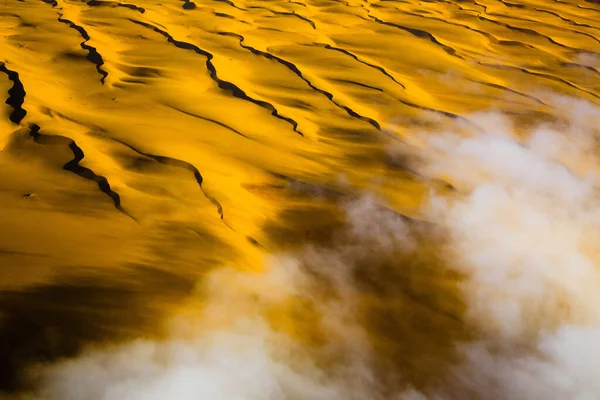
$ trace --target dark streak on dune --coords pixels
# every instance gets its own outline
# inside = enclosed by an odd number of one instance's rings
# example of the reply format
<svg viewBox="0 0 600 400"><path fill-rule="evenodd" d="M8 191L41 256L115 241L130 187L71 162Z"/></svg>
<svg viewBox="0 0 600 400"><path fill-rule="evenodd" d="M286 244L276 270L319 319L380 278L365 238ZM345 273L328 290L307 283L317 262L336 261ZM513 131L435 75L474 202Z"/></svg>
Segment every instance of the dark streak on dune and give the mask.
<svg viewBox="0 0 600 400"><path fill-rule="evenodd" d="M502 0L498 0L502 3L508 7L518 8L521 9L525 9L526 7L525 5L521 4L512 3Z"/></svg>
<svg viewBox="0 0 600 400"><path fill-rule="evenodd" d="M23 24L21 16L15 13L5 12L0 12L0 16L14 17L15 18L19 19L20 23Z"/></svg>
<svg viewBox="0 0 600 400"><path fill-rule="evenodd" d="M600 10L598 9L593 8L585 7L579 4L577 4L577 6L580 10L581 9L589 11L600 12ZM593 3L599 3L595 0L585 0L586 2Z"/></svg>
<svg viewBox="0 0 600 400"><path fill-rule="evenodd" d="M275 61L283 65L306 83L312 89L324 95L336 106L344 110L350 115L366 122L370 124L378 130L382 129L381 128L379 123L371 118L365 117L357 113L349 107L337 103L333 98L333 94L330 93L313 85L308 79L304 77L302 73L296 65L290 62L268 52L264 52L244 44L244 36L230 32L217 32L219 35L237 38L241 47L253 53Z"/></svg>
<svg viewBox="0 0 600 400"><path fill-rule="evenodd" d="M241 8L236 5L230 0L214 0L212 1L222 2L227 4L239 10L243 11L247 11L247 9Z"/></svg>
<svg viewBox="0 0 600 400"><path fill-rule="evenodd" d="M482 7L485 13L489 12L488 11L488 7L485 5L478 3L476 0L472 0L473 4L477 6Z"/></svg>
<svg viewBox="0 0 600 400"><path fill-rule="evenodd" d="M570 19L566 18L555 12L548 10L534 8L535 11L549 14L558 17L558 18L575 26L583 27L596 30L600 30L599 28L587 24L583 24Z"/></svg>
<svg viewBox="0 0 600 400"><path fill-rule="evenodd" d="M202 49L195 45L188 42L179 41L175 39L167 32L148 23L131 19L129 19L130 22L144 27L150 29L166 38L168 42L181 49L190 50L202 56L206 57L206 66L209 71L211 79L216 82L219 88L231 92L234 97L251 102L267 110L271 111L271 115L278 119L288 122L292 126L294 131L300 135L305 136L298 129L298 123L291 118L280 115L276 108L270 103L252 98L236 85L232 82L226 81L218 77L216 68L211 61L214 57L212 53Z"/></svg>
<svg viewBox="0 0 600 400"><path fill-rule="evenodd" d="M340 3L349 8L359 8L359 7L355 7L349 4L347 1L343 0L338 0L337 3ZM360 7L365 8L364 7L364 5L361 4Z"/></svg>
<svg viewBox="0 0 600 400"><path fill-rule="evenodd" d="M445 111L418 105L411 102L394 97L397 100L405 105L422 110L437 113L453 119L461 120L465 122L469 123L469 121L463 117L453 113ZM316 44L324 47L329 45ZM401 83L400 85L402 85L404 89L404 87ZM335 48L330 48L333 49ZM339 49L342 50L344 49Z"/></svg>
<svg viewBox="0 0 600 400"><path fill-rule="evenodd" d="M588 37L595 41L600 43L600 39L588 33L573 29L555 26L555 25L542 22L537 20L533 20L520 16L504 14L490 13L487 12L487 7L480 4L473 0L474 4L481 6L485 9L485 13L489 16L495 16L503 18L507 18L545 26L555 29L567 29L574 33ZM479 19L504 27L508 29L531 35L538 36L546 39L551 43L563 48L570 50L577 50L579 49L557 42L551 37L543 34L531 29L517 27L482 16L480 12L477 12ZM586 24L582 24L564 17L557 13L552 11L540 9L535 7L530 7L526 5L509 3L502 0L498 0L508 7L523 9L532 9L538 12L546 13L557 17L564 21L576 26L584 27L597 30L600 29ZM554 0L560 4L569 4L567 3L561 2Z"/></svg>
<svg viewBox="0 0 600 400"><path fill-rule="evenodd" d="M106 5L126 8L134 10L140 12L141 14L145 13L146 10L142 7L137 6L133 4L116 2L103 0L102 1L96 0L89 0L86 4L90 6L101 6Z"/></svg>
<svg viewBox="0 0 600 400"><path fill-rule="evenodd" d="M93 124L88 121L84 122L75 118L68 116L50 108L46 107L41 107L40 110L43 114L48 116L52 118L58 117L69 121L82 126L86 126L91 129L102 130L103 129Z"/></svg>
<svg viewBox="0 0 600 400"><path fill-rule="evenodd" d="M9 70L3 62L0 66L0 72L5 73L13 83L12 87L8 92L9 96L5 103L12 107L13 110L9 117L10 121L18 125L26 115L27 111L22 107L26 93L17 72Z"/></svg>
<svg viewBox="0 0 600 400"><path fill-rule="evenodd" d="M154 160L165 165L172 165L185 168L193 172L196 180L199 185L202 192L217 208L218 212L223 220L223 212L222 207L216 199L206 193L202 187L203 178L198 170L191 164L184 161L162 156L158 156L142 152L130 145L117 139L102 134L101 137L114 141L122 145L127 147L136 153ZM218 121L203 117L172 107L170 107L182 113L214 123L245 137L242 133ZM63 118L75 123L80 124L81 122L54 111L46 110L46 114L49 115L56 114ZM102 128L95 126L91 126L99 132L105 132Z"/></svg>
<svg viewBox="0 0 600 400"><path fill-rule="evenodd" d="M313 21L308 18L296 13L297 12L281 12L271 11L276 15L294 16L308 23L312 26L313 29L316 29L316 25Z"/></svg>
<svg viewBox="0 0 600 400"><path fill-rule="evenodd" d="M104 64L102 57L99 53L96 48L87 44L90 39L90 37L83 27L77 25L71 21L61 17L64 15L59 13L58 21L66 24L70 27L77 30L83 38L85 40L79 44L81 47L88 52L87 59L96 65L97 72L102 75L101 82L103 85L105 80L108 75L109 74L100 67ZM58 4L56 0L41 0L44 2L51 5L54 9ZM123 7L127 7L124 4Z"/></svg>
<svg viewBox="0 0 600 400"><path fill-rule="evenodd" d="M29 129L29 135L38 143L46 141L42 144L59 144L67 143L75 158L63 165L64 169L74 173L82 178L96 182L100 190L111 198L116 209L131 218L135 221L135 219L122 208L119 194L111 189L107 179L104 177L96 174L90 169L80 166L79 162L84 158L84 154L81 148L76 144L74 140L61 136L53 136L39 134L40 128L37 124L30 124ZM9 97L6 102L14 109L9 118L14 124L20 124L28 112L22 107L26 93L22 83L17 72L7 69L5 64L0 65L0 71L6 74L13 83L13 87L8 91Z"/></svg>
<svg viewBox="0 0 600 400"><path fill-rule="evenodd" d="M261 26L256 28L258 30L262 30L278 32L283 32L285 31L276 28L270 27L265 27Z"/></svg>
<svg viewBox="0 0 600 400"><path fill-rule="evenodd" d="M430 3L440 3L447 4L451 6L455 6L458 9L462 11L466 10L460 5L460 4L445 0L422 0L423 2Z"/></svg>
<svg viewBox="0 0 600 400"><path fill-rule="evenodd" d="M235 20L236 22L241 23L247 25L251 25L250 23L246 21L232 15L224 13L213 11L213 14L218 17L225 18L232 20Z"/></svg>
<svg viewBox="0 0 600 400"><path fill-rule="evenodd" d="M407 27L394 23L384 21L368 13L368 15L371 19L380 24L392 27L408 32L414 36L421 38L425 38L435 44L439 46L448 54L459 58L464 59L463 57L457 54L455 49L438 41L432 34L423 30L412 28Z"/></svg>
<svg viewBox="0 0 600 400"><path fill-rule="evenodd" d="M544 106L549 106L541 100L533 96L509 88L505 86L487 82L477 80L467 79L468 80L475 83L494 88L500 90L506 91L513 94L526 98Z"/></svg>
<svg viewBox="0 0 600 400"><path fill-rule="evenodd" d="M343 53L351 57L355 60L360 63L368 66L377 70L381 72L388 77L394 82L402 87L403 90L405 87L402 83L398 81L389 73L383 67L369 63L361 59L357 56L349 51L342 48L332 46L328 44L314 43L314 45L323 47L326 49Z"/></svg>
<svg viewBox="0 0 600 400"><path fill-rule="evenodd" d="M213 197L206 193L202 185L204 180L199 170L191 163L179 159L147 153L141 151L135 147L121 140L115 138L102 135L102 137L120 144L128 148L138 154L153 160L164 165L169 165L185 169L192 172L200 189L206 198L216 207L221 219L224 219L223 209L220 203Z"/></svg>
<svg viewBox="0 0 600 400"><path fill-rule="evenodd" d="M213 14L218 17L230 19L237 19L233 16L225 13L221 13L219 12L213 11ZM241 22L246 22L244 21L238 21Z"/></svg>
<svg viewBox="0 0 600 400"><path fill-rule="evenodd" d="M14 255L28 257L44 258L48 258L49 256L50 255L31 252L29 252L10 250L0 249L0 255ZM28 198L32 196L31 192L23 195L23 197Z"/></svg>
<svg viewBox="0 0 600 400"><path fill-rule="evenodd" d="M247 139L251 139L249 137L237 130L226 124L216 120L201 116L191 112L186 111L176 107L170 107L177 111L190 116L196 118L209 122L213 123L237 134Z"/></svg>
<svg viewBox="0 0 600 400"><path fill-rule="evenodd" d="M102 77L100 80L103 85L108 74L108 73L101 68L104 62L102 57L95 47L88 45L87 42L91 39L89 35L85 29L69 20L63 18L63 14L59 14L58 21L62 23L66 24L70 27L78 31L84 41L80 43L81 48L88 52L87 59L96 65L96 69Z"/></svg>
<svg viewBox="0 0 600 400"><path fill-rule="evenodd" d="M566 45L562 44L556 41L551 37L543 34L531 29L518 27L502 22L481 16L479 16L479 19L498 25L517 32L539 37L547 40L551 43L562 48L570 50L577 50L579 49ZM596 41L598 39L594 38Z"/></svg>
<svg viewBox="0 0 600 400"><path fill-rule="evenodd" d="M584 89L562 78L556 76L538 72L531 71L525 68L515 66L484 63L478 61L477 63L480 65L490 67L490 68L512 70L517 70L523 73L559 82L597 98L600 98L600 96L594 93Z"/></svg>
<svg viewBox="0 0 600 400"><path fill-rule="evenodd" d="M313 21L308 18L296 13L297 12L291 11L293 12L287 12L275 11L263 6L250 6L247 8L252 9L263 9L268 11L275 15L292 16L300 19L310 24L313 29L316 29L316 25Z"/></svg>
<svg viewBox="0 0 600 400"><path fill-rule="evenodd" d="M543 25L551 27L557 29L565 29L564 27L560 27L550 24L541 22L541 21L529 19L506 14L486 13L490 16L498 16L503 18L507 18L530 22L534 24ZM563 20L563 21L571 23L575 25L589 28L598 30L598 28L585 24L581 24L569 19L563 17L557 13L551 11L545 10L540 9L533 7L534 11L547 13L555 16ZM597 41L600 41L595 37L587 33L572 29L568 29L572 32L587 36ZM553 1L557 3L565 5L570 3L562 2L555 0ZM559 43L552 42L560 46L566 46ZM519 8L527 8L527 6L523 6L519 5ZM541 36L548 37L540 34ZM514 8L517 5L513 5Z"/></svg>
<svg viewBox="0 0 600 400"><path fill-rule="evenodd" d="M40 133L40 127L36 124L29 124L29 134L34 140L37 143L45 145L47 144L52 145L67 144L73 154L74 158L63 165L63 169L73 173L87 180L95 182L100 190L112 199L115 208L120 212L137 222L138 221L121 206L121 202L119 194L112 189L106 177L98 175L88 168L79 165L85 156L83 150L78 146L74 140L63 136L53 135L45 135Z"/></svg>
<svg viewBox="0 0 600 400"><path fill-rule="evenodd" d="M561 65L566 67L581 68L591 71L597 75L600 76L600 71L597 69L591 66L574 63L566 62L568 63L562 63Z"/></svg>
<svg viewBox="0 0 600 400"><path fill-rule="evenodd" d="M555 12L534 7L526 6L528 5L510 3L503 0L499 0L508 7L523 9L532 9L538 12L546 13L557 17L563 21L571 24L575 26L585 27L593 29L599 29L590 25L577 23L577 22L570 19L566 18ZM574 30L570 31L587 36L599 42L600 41L592 35L580 31ZM532 23L541 24L558 28L552 25L544 24L539 21L535 21L522 18L518 18L520 19L532 22ZM506 15L505 17L511 18L515 18L514 16L510 16ZM495 14L489 14L492 15L497 15Z"/></svg>
<svg viewBox="0 0 600 400"><path fill-rule="evenodd" d="M50 4L53 8L57 6L58 6L58 4L56 0L41 0L45 3Z"/></svg>
<svg viewBox="0 0 600 400"><path fill-rule="evenodd" d="M142 7L137 6L132 4L126 3L117 3L117 6L120 7L131 9L139 12L143 14L146 10Z"/></svg>
<svg viewBox="0 0 600 400"><path fill-rule="evenodd" d="M146 85L149 84L145 81L133 78L122 78L120 81L123 83L135 85Z"/></svg>
<svg viewBox="0 0 600 400"><path fill-rule="evenodd" d="M447 19L431 17L405 11L399 11L404 14L437 21L442 22L447 24L464 28L477 33L485 37L492 43L501 45L512 46L517 45L526 48L530 49L534 49L535 47L525 43L515 41L505 40L499 39L493 35L485 31L471 27L470 26L448 21Z"/></svg>
<svg viewBox="0 0 600 400"><path fill-rule="evenodd" d="M499 39L498 44L505 46L517 46L529 49L535 49L540 50L535 47L531 45L522 42L510 40L500 40Z"/></svg>
<svg viewBox="0 0 600 400"><path fill-rule="evenodd" d="M396 100L403 104L407 106L425 111L436 113L447 117L453 119L462 121L472 125L471 121L459 115L446 111L431 108L419 105L402 99L396 98Z"/></svg>
<svg viewBox="0 0 600 400"><path fill-rule="evenodd" d="M498 39L491 34L487 32L474 28L470 27L470 26L448 21L447 19L432 17L406 11L398 10L400 13L412 16L420 17L421 18L433 20L445 23L451 25L461 27L480 34L484 36L490 40L494 42L498 42Z"/></svg>
<svg viewBox="0 0 600 400"><path fill-rule="evenodd" d="M561 27L552 24L544 23L539 21L533 20L527 18L511 16L506 15L502 17L519 20L532 23L537 25L541 25L550 27L554 29L558 29L560 30L565 29L570 31L571 32L588 37L599 43L600 43L600 40L591 34L574 29L569 29L561 26ZM496 14L491 14L494 15Z"/></svg>
<svg viewBox="0 0 600 400"><path fill-rule="evenodd" d="M368 85L358 82L350 80L342 79L335 79L335 81L342 83L359 86L365 88L381 92L384 92L384 90L380 88Z"/></svg>
<svg viewBox="0 0 600 400"><path fill-rule="evenodd" d="M288 2L292 4L300 5L301 6L306 8L307 7L306 4L300 2L289 0Z"/></svg>

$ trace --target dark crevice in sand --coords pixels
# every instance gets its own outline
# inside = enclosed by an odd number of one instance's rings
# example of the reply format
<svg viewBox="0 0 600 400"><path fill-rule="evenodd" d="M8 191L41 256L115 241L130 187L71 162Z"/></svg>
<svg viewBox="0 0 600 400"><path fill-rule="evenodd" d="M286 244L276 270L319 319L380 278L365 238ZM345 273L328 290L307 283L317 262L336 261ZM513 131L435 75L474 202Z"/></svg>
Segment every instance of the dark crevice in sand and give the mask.
<svg viewBox="0 0 600 400"><path fill-rule="evenodd" d="M314 43L314 45L322 47L329 50L340 52L347 55L351 57L358 62L362 64L366 65L379 71L389 78L394 82L402 87L402 89L405 89L405 85L398 81L386 70L382 67L362 60L357 56L351 52L342 48L332 46L328 44Z"/></svg>
<svg viewBox="0 0 600 400"><path fill-rule="evenodd" d="M276 11L271 9L267 7L255 5L250 5L252 6L248 6L248 9L262 9L272 13L274 15L290 16L298 18L310 24L313 29L316 29L316 25L313 21L308 18L296 13L295 11L288 12L284 11Z"/></svg>
<svg viewBox="0 0 600 400"><path fill-rule="evenodd" d="M539 32L532 29L518 27L499 21L481 16L478 18L496 25L504 27L510 30L525 34L542 38L557 46L568 50L575 51L579 50L579 49L560 43L556 41L551 37L543 34ZM590 37L597 41L599 40L592 36ZM529 22L533 22L534 21L525 20ZM505 18L508 16L500 16ZM586 34L582 34L586 36L590 36ZM494 13L490 15L495 15Z"/></svg>
<svg viewBox="0 0 600 400"><path fill-rule="evenodd" d="M469 120L459 115L450 112L419 105L402 99L396 98L396 100L405 105L414 108L425 111L436 113L445 116L449 118L466 122L470 124L472 123Z"/></svg>
<svg viewBox="0 0 600 400"><path fill-rule="evenodd" d="M226 13L216 12L218 11L213 11L213 14L218 17L222 18L226 18L231 20L235 20L240 23L242 23L246 25L251 25L248 22L235 17L235 16Z"/></svg>
<svg viewBox="0 0 600 400"><path fill-rule="evenodd" d="M398 10L402 13L408 15L422 18L441 22L450 25L464 28L471 31L475 32L485 37L492 43L502 45L518 45L530 49L534 49L534 47L526 43L514 41L499 39L495 36L488 32L465 25L454 22L451 22L446 19L427 16L419 14L406 11L402 11Z"/></svg>
<svg viewBox="0 0 600 400"><path fill-rule="evenodd" d="M589 29L600 30L600 28L592 26L587 24L583 24L573 20L565 17L555 12L548 10L533 8L535 11L549 14L557 17L565 22L567 22L575 26L589 28Z"/></svg>
<svg viewBox="0 0 600 400"><path fill-rule="evenodd" d="M88 45L87 42L91 39L89 35L85 29L69 20L63 18L63 14L59 13L58 21L66 24L71 28L77 30L84 40L84 41L80 43L81 48L88 52L87 59L96 65L96 69L102 77L100 80L103 85L105 80L108 75L108 73L101 68L104 63L102 57L95 47ZM56 0L41 0L44 2L51 5L54 9L58 4Z"/></svg>
<svg viewBox="0 0 600 400"><path fill-rule="evenodd" d="M177 111L190 116L196 118L209 122L213 123L226 129L233 132L238 135L243 137L247 139L251 139L250 138L241 132L226 124L216 120L198 115L194 113L183 110L179 108L170 106L172 108Z"/></svg>
<svg viewBox="0 0 600 400"><path fill-rule="evenodd" d="M591 66L575 63L568 62L566 63L562 63L561 65L566 67L575 68L580 68L585 69L591 71L595 74L599 76L600 76L600 71L597 69Z"/></svg>
<svg viewBox="0 0 600 400"><path fill-rule="evenodd" d="M475 0L472 0L473 4L482 8L483 8L483 12L486 13L487 13L488 9L489 8L485 5L479 3ZM457 0L459 1L461 0Z"/></svg>
<svg viewBox="0 0 600 400"><path fill-rule="evenodd" d="M497 0L508 7L516 8L521 9L523 9L528 8L525 5L521 4L512 3L502 0Z"/></svg>
<svg viewBox="0 0 600 400"><path fill-rule="evenodd" d="M597 98L600 98L600 97L594 93L584 89L562 78L539 72L534 72L522 67L517 67L491 64L475 61L480 65L495 68L517 70L524 73L560 82L565 84L575 89L579 90ZM439 42L434 36L427 32L380 20L380 19L369 14L372 19L381 24L390 26L407 31L418 37L425 37L442 47L447 53L460 59L465 60L465 58L456 54L456 51L452 48ZM551 41L552 43L570 50L579 50L571 47L562 45L554 41L550 38L535 31L519 28L511 27L523 33L528 33L538 35ZM480 16L480 19L506 26L506 24L497 22ZM534 100L541 104L545 104L538 99ZM490 85L490 84L482 82L476 82L486 85ZM486 6L481 5L474 1L475 4L485 7ZM527 94L523 96L529 97Z"/></svg>
<svg viewBox="0 0 600 400"><path fill-rule="evenodd" d="M13 86L8 92L9 96L5 103L13 108L13 110L9 117L10 121L18 125L19 125L28 112L23 107L24 99L26 95L23 84L20 80L17 72L8 69L3 62L0 66L0 71L8 76L9 80L13 82Z"/></svg>
<svg viewBox="0 0 600 400"><path fill-rule="evenodd" d="M51 5L53 8L58 6L58 4L56 0L41 0L44 2Z"/></svg>
<svg viewBox="0 0 600 400"><path fill-rule="evenodd" d="M220 219L224 219L224 213L221 204L212 196L207 193L202 186L204 179L199 170L192 164L186 161L175 158L152 154L144 152L129 144L121 140L115 138L102 135L102 137L120 144L128 148L138 154L153 160L161 164L185 169L193 173L195 179L201 191L204 195L217 209L218 214L220 215Z"/></svg>
<svg viewBox="0 0 600 400"><path fill-rule="evenodd" d="M300 2L289 0L288 3L293 4L299 5L306 8L307 7L306 4Z"/></svg>
<svg viewBox="0 0 600 400"><path fill-rule="evenodd" d="M380 24L396 28L407 32L411 34L416 37L428 39L431 42L439 46L448 54L452 56L457 57L464 60L462 56L458 55L455 49L438 41L432 34L423 30L408 27L394 23L384 21L368 13L368 15L371 19Z"/></svg>
<svg viewBox="0 0 600 400"><path fill-rule="evenodd" d="M189 42L179 41L175 39L166 31L145 22L129 19L131 22L144 27L150 29L166 38L168 42L181 49L190 50L202 56L206 57L206 66L210 74L211 79L217 83L218 87L231 93L234 97L248 101L265 109L271 112L272 116L288 123L293 126L293 131L304 137L304 135L298 129L298 123L291 118L282 116L274 106L270 103L252 98L246 94L243 90L233 83L219 78L215 67L211 60L214 58L213 54Z"/></svg>
<svg viewBox="0 0 600 400"><path fill-rule="evenodd" d="M436 2L450 5L455 7L459 10L463 11L466 10L466 9L462 7L459 3L451 2L453 1L439 0L422 0L423 2L430 3L436 3ZM459 2L462 0L456 0Z"/></svg>
<svg viewBox="0 0 600 400"><path fill-rule="evenodd" d="M82 178L96 182L100 190L111 198L116 209L134 220L136 219L122 208L119 194L112 190L108 181L105 177L96 174L90 169L79 165L80 161L84 158L84 154L81 148L72 139L56 135L44 135L39 133L40 127L36 124L29 124L29 135L33 138L36 143L45 144L68 144L73 154L74 158L63 166L64 169L74 173ZM10 116L10 120L16 124L20 124L27 113L23 107L26 92L17 72L8 69L4 63L0 67L0 71L6 74L13 83L12 88L8 91L9 97L6 103L12 107L13 111Z"/></svg>
<svg viewBox="0 0 600 400"><path fill-rule="evenodd" d="M502 85L495 84L493 83L470 79L467 78L469 81L486 86L501 90L526 98L544 106L548 106L548 104L544 103L542 100L531 95L514 90Z"/></svg>
<svg viewBox="0 0 600 400"><path fill-rule="evenodd" d="M291 12L287 12L275 11L270 9L266 7L258 6L250 6L247 8L252 9L263 9L268 11L272 13L276 16L278 15L283 16L290 16L298 18L307 23L310 24L313 29L316 29L316 25L315 22L306 17L303 16L293 11Z"/></svg>
<svg viewBox="0 0 600 400"><path fill-rule="evenodd" d="M562 78L552 75L539 72L530 71L525 68L521 67L505 65L489 64L488 63L476 62L480 65L488 67L497 69L516 70L524 73L530 75L536 76L542 78L559 82L597 98L600 98L600 96L594 93L584 89Z"/></svg>
<svg viewBox="0 0 600 400"><path fill-rule="evenodd" d="M580 10L581 9L589 11L600 12L600 9L591 8L582 6L583 5L577 4L577 6ZM593 3L598 4L598 1L596 0L584 0L589 3Z"/></svg>
<svg viewBox="0 0 600 400"><path fill-rule="evenodd" d="M95 0L89 0L86 4L90 6L112 6L126 8L136 11L141 12L139 13L144 14L146 10L142 7L133 4L102 0L103 1Z"/></svg>
<svg viewBox="0 0 600 400"><path fill-rule="evenodd" d="M551 24L533 20L527 18L505 15L499 15L504 18L514 19L535 24L538 25L550 27L550 28L560 30L567 30L576 34L588 37L599 43L600 43L600 40L591 34L574 29L571 29L560 26L558 26ZM497 14L489 14L495 16Z"/></svg>
<svg viewBox="0 0 600 400"><path fill-rule="evenodd" d="M234 3L230 0L214 0L212 1L222 2L227 4L239 10L243 11L247 11L247 9L239 7Z"/></svg>
<svg viewBox="0 0 600 400"><path fill-rule="evenodd" d="M79 164L85 156L83 150L78 146L74 140L63 136L55 135L45 135L40 133L40 127L36 124L29 124L29 134L34 140L37 143L45 145L68 145L73 154L74 158L63 165L63 169L73 173L84 179L95 182L100 190L112 199L115 208L120 212L137 222L135 218L122 207L120 197L118 193L112 190L107 178L98 174L94 173L91 169L84 167Z"/></svg>
<svg viewBox="0 0 600 400"><path fill-rule="evenodd" d="M302 73L296 65L273 54L268 52L264 52L244 44L244 36L230 32L218 32L219 35L234 37L238 39L241 47L253 53L275 61L284 66L305 82L310 88L320 93L329 99L335 106L344 110L351 116L366 122L373 126L379 131L381 128L380 124L372 118L366 117L359 114L350 108L335 101L333 94L329 92L314 86L311 81L304 77Z"/></svg>
<svg viewBox="0 0 600 400"><path fill-rule="evenodd" d="M502 0L499 0L508 7L516 8L521 9L527 9L534 10L538 12L546 13L557 17L563 21L575 26L585 27L598 30L598 28L590 26L591 25L577 23L577 22L570 19L566 18L555 12L528 6L528 5L510 3ZM539 21L532 20L525 18L519 17L518 19L542 25L549 26L556 29L565 29L564 27L560 27L550 24L543 23ZM583 32L573 29L568 29L571 31L583 35L587 36L593 39L598 42L600 42L596 37L587 33ZM516 17L490 13L490 15L505 17L516 19Z"/></svg>
<svg viewBox="0 0 600 400"><path fill-rule="evenodd" d="M108 74L109 73L102 69L102 65L105 65L102 57L95 47L88 45L87 42L91 39L89 35L86 30L82 27L78 25L67 19L64 19L62 14L59 14L58 21L66 24L70 27L78 31L84 40L84 41L80 43L81 48L88 52L87 59L96 65L96 69L102 77L100 80L103 85Z"/></svg>
<svg viewBox="0 0 600 400"><path fill-rule="evenodd" d="M600 9L596 9L592 8L584 7L578 4L575 6L580 9L591 11L593 11L600 12ZM551 0L554 2L561 5L566 6L573 6L573 4L572 3L556 0ZM590 18L588 19L592 19L594 18Z"/></svg>
<svg viewBox="0 0 600 400"><path fill-rule="evenodd" d="M384 92L384 90L378 87L372 86L358 82L352 80L342 79L334 79L334 81L345 84L348 84L357 86L381 92Z"/></svg>

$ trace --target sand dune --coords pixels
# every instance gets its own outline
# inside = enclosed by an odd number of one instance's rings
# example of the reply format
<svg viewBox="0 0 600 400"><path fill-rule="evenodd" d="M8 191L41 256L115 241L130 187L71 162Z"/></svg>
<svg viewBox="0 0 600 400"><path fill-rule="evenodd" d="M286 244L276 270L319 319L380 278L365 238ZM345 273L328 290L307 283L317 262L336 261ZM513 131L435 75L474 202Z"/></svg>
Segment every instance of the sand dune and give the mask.
<svg viewBox="0 0 600 400"><path fill-rule="evenodd" d="M421 145L421 132L462 131L478 126L473 113L489 109L511 118L519 135L540 124L574 124L577 112L556 98L576 98L592 106L600 103L600 5L590 0L445 0L441 1L363 0L199 0L147 1L3 0L0 4L0 89L5 99L0 127L0 360L0 392L11 394L36 386L23 375L31 366L77 355L90 346L127 342L141 337L159 340L167 335L164 322L195 304L207 273L227 266L239 271L264 271L266 255L283 252L295 254L307 245L327 248L340 233L346 220L340 204L371 192L389 213L402 215L419 232L419 258L403 254L386 255L375 277L357 291L358 313L370 316L361 323L380 363L373 371L398 371L406 385L425 391L454 361L453 344L478 335L463 317L465 301L456 286L462 272L439 266L449 262L435 250L439 238L420 225L438 222L422 208L431 188L446 193L467 193L449 176L428 176L411 161ZM308 348L323 340L307 308L297 312L277 304L268 314L278 330L296 332ZM352 258L364 270L370 270L370 261ZM349 240L369 244L363 236Z"/></svg>

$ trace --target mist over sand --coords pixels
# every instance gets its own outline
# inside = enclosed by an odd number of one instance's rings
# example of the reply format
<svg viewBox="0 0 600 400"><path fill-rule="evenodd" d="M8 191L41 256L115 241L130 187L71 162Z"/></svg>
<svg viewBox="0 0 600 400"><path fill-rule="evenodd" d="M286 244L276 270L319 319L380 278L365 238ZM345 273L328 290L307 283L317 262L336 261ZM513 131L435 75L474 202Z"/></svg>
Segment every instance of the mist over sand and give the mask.
<svg viewBox="0 0 600 400"><path fill-rule="evenodd" d="M598 128L600 121L600 25L597 2L586 0L343 0L124 0L5 0L0 2L0 391L1 400L314 400L594 399L598 397L599 320Z"/></svg>
<svg viewBox="0 0 600 400"><path fill-rule="evenodd" d="M232 267L215 270L199 285L197 309L173 320L170 337L163 341L141 340L107 349L91 349L75 359L36 369L40 389L35 397L46 400L71 399L109 400L176 399L417 399L432 398L591 399L600 391L600 302L597 240L600 226L596 174L596 125L582 122L599 114L597 107L570 99L557 99L572 109L572 120L519 133L506 116L492 112L471 116L482 131L423 133L414 167L430 178L445 177L460 190L443 194L433 189L422 205L423 217L431 224L424 226L396 214L379 199L369 194L341 203L346 222L329 245L308 245L291 254L276 254L265 260L262 272L243 272ZM392 368L386 372L395 379L383 379L364 319L366 300L359 277L365 268L382 268L382 259L399 257L393 268L407 268L406 260L424 251L425 241L434 241L436 253L444 259L444 266L461 275L453 284L466 307L460 321L471 331L471 339L455 342L457 358L447 362L436 383L415 389L413 383ZM406 340L399 331L393 340ZM302 329L298 321L308 322Z"/></svg>

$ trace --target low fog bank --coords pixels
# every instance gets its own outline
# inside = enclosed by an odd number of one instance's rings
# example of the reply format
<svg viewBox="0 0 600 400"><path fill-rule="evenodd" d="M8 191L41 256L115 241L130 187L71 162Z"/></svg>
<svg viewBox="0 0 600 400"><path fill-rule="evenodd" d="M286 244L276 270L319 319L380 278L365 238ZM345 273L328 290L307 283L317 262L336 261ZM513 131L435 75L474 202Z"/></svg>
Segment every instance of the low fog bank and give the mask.
<svg viewBox="0 0 600 400"><path fill-rule="evenodd" d="M244 272L228 267L213 272L198 288L198 308L173 320L171 339L160 342L142 340L109 349L91 349L76 359L38 367L31 372L39 388L34 398L46 400L261 399L395 399L399 400L471 398L484 399L593 399L600 391L600 281L599 258L600 209L597 192L597 132L600 110L587 103L565 98L555 98L556 106L568 111L569 120L523 132L500 113L480 113L469 118L481 129L456 132L427 132L416 135L421 144L412 168L430 179L446 179L459 191L442 194L432 190L421 211L431 225L416 224L390 210L378 199L368 194L342 205L346 216L344 228L327 247L317 244L302 246L297 253L271 255L260 272ZM470 333L469 338L450 343L458 357L447 357L436 379L417 385L401 368L384 371L365 314L373 304L395 301L385 290L366 290L357 280L357 273L392 279L410 279L409 272L379 274L379 268L406 268L405 261L420 256L428 245L455 275L456 299L448 294L447 303L462 301L465 309L457 316ZM401 343L408 340L400 330L392 340ZM386 288L385 282L378 282L375 288ZM404 318L401 313L388 318Z"/></svg>
<svg viewBox="0 0 600 400"><path fill-rule="evenodd" d="M598 236L600 232L600 213L596 174L598 165L597 148L600 115L598 108L588 103L566 98L554 98L554 104L566 111L569 120L553 125L542 125L530 132L518 132L503 115L490 113L477 115L472 119L484 132L464 137L449 133L428 137L429 150L424 170L433 176L443 174L468 194L451 198L432 196L429 213L436 222L448 228L451 247L446 251L466 277L462 288L468 307L464 320L480 333L477 343L458 344L465 360L452 371L459 393L473 395L477 398L546 399L589 399L600 393L600 330L600 281Z"/></svg>

